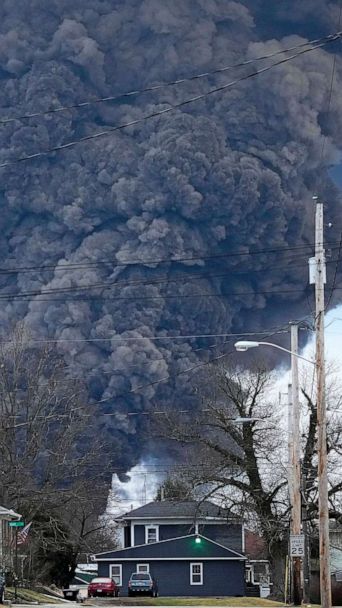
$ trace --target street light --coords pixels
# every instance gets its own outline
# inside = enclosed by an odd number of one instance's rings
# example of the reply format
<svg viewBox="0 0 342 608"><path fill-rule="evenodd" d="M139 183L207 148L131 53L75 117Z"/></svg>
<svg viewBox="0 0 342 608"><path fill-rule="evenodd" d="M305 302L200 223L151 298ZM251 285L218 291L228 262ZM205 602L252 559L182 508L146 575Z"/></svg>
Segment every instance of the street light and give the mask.
<svg viewBox="0 0 342 608"><path fill-rule="evenodd" d="M244 352L252 348L258 347L263 345L273 347L288 353L309 363L316 366L315 361L306 358L293 351L290 350L273 343L266 342L244 341L237 341L234 346L238 352Z"/></svg>
<svg viewBox="0 0 342 608"><path fill-rule="evenodd" d="M297 359L301 359L315 366L315 362L298 354L298 324L291 322L291 350L270 342L246 341L239 341L234 344L237 351L244 352L252 348L263 346L267 346L275 348L291 355L292 384L289 388L289 412L292 405L292 439L289 444L290 463L292 464L292 472L289 476L289 490L292 513L291 534L296 535L301 535L301 481L300 458L300 440L299 393L298 370ZM301 584L301 565L300 558L294 557L293 579L294 603L299 605L302 599Z"/></svg>

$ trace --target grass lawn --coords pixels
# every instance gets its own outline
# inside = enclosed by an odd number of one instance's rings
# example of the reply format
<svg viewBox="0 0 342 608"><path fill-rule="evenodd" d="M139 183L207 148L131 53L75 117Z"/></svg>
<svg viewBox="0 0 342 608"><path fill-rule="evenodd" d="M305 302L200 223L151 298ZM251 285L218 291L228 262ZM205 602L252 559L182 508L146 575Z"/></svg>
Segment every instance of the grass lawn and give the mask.
<svg viewBox="0 0 342 608"><path fill-rule="evenodd" d="M34 591L30 589L22 588L18 588L17 593L18 598L20 602L37 602L41 604L63 604L58 599L52 596L47 597L47 596L38 592ZM6 588L5 599L14 602L14 598L15 592L14 588L8 587L10 588Z"/></svg>
<svg viewBox="0 0 342 608"><path fill-rule="evenodd" d="M259 607L266 608L279 607L285 604L278 602L256 597L209 597L205 598L187 597L160 597L158 598L143 598L139 601L139 605L147 606L212 606L243 607Z"/></svg>

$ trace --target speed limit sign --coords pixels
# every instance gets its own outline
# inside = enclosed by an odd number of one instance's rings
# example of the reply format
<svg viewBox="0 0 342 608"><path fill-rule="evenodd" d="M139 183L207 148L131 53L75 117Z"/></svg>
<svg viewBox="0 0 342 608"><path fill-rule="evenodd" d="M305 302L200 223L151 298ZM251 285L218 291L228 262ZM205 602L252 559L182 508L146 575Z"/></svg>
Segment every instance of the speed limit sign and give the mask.
<svg viewBox="0 0 342 608"><path fill-rule="evenodd" d="M305 552L305 548L304 535L300 534L301 535L290 535L290 553L292 557L303 557Z"/></svg>

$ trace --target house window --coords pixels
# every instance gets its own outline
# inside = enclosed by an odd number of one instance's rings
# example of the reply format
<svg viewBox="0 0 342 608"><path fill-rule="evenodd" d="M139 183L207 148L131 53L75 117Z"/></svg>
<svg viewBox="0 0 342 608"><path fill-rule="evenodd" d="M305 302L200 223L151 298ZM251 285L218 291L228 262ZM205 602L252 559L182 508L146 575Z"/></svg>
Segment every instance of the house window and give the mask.
<svg viewBox="0 0 342 608"><path fill-rule="evenodd" d="M203 563L191 563L190 566L190 584L193 585L203 585Z"/></svg>
<svg viewBox="0 0 342 608"><path fill-rule="evenodd" d="M245 575L245 581L248 583L252 583L253 581L253 577L252 566L248 565L246 566Z"/></svg>
<svg viewBox="0 0 342 608"><path fill-rule="evenodd" d="M148 544L158 542L159 538L159 533L158 535L159 530L157 526L146 526L145 529L145 543Z"/></svg>
<svg viewBox="0 0 342 608"><path fill-rule="evenodd" d="M255 562L252 564L253 578L253 583L256 584L269 583L270 581L269 570L269 566L268 562L264 562L260 561L261 562Z"/></svg>
<svg viewBox="0 0 342 608"><path fill-rule="evenodd" d="M140 563L142 564L137 564L137 572L140 573L149 573L149 564L147 563Z"/></svg>
<svg viewBox="0 0 342 608"><path fill-rule="evenodd" d="M118 586L122 586L122 565L120 564L111 564L110 567L110 576L115 582Z"/></svg>

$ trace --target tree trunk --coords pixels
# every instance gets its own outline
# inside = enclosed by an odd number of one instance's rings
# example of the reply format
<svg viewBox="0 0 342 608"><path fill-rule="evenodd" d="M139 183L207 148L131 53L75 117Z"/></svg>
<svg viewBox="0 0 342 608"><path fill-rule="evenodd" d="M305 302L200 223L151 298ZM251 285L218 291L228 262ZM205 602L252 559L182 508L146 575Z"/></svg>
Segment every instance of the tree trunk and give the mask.
<svg viewBox="0 0 342 608"><path fill-rule="evenodd" d="M287 544L283 541L278 541L275 543L273 543L270 549L268 558L270 563L271 573L271 580L273 584L271 591L272 596L280 601L284 601L285 593L285 572L286 566Z"/></svg>

